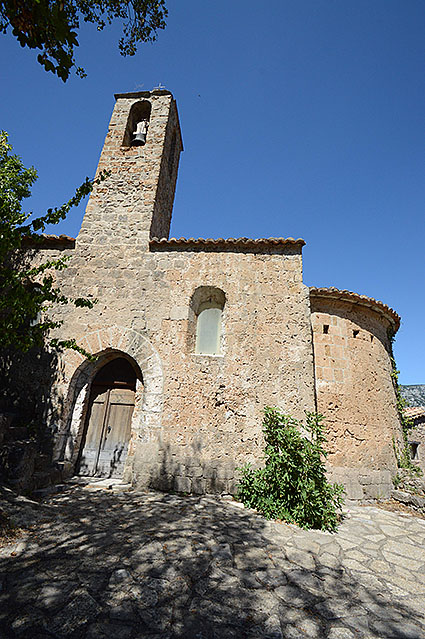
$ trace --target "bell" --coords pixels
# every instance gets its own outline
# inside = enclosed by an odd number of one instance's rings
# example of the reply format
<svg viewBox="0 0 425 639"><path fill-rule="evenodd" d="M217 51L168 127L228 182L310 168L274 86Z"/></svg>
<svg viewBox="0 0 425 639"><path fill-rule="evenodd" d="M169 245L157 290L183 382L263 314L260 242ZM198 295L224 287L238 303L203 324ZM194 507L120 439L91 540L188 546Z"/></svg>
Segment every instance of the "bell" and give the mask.
<svg viewBox="0 0 425 639"><path fill-rule="evenodd" d="M143 120L137 123L136 129L133 133L133 138L131 142L131 146L142 146L146 144L146 138L148 125L147 120Z"/></svg>
<svg viewBox="0 0 425 639"><path fill-rule="evenodd" d="M145 145L146 141L146 133L140 133L136 132L133 134L132 145L133 146L140 146Z"/></svg>

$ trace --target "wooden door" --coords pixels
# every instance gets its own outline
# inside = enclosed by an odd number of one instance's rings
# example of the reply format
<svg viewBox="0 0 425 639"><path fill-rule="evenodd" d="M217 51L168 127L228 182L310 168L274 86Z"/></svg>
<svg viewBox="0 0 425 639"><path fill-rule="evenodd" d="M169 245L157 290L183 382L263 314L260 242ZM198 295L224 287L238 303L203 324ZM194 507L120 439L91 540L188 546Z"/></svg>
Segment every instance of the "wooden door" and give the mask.
<svg viewBox="0 0 425 639"><path fill-rule="evenodd" d="M135 373L131 370L134 380L123 380L122 369L117 362L115 367L108 365L108 371L102 371L94 380L90 399L86 425L86 430L79 465L79 474L92 476L107 477L119 477L123 474L130 436L131 428L131 420L134 407L135 388ZM115 376L121 379L106 379Z"/></svg>

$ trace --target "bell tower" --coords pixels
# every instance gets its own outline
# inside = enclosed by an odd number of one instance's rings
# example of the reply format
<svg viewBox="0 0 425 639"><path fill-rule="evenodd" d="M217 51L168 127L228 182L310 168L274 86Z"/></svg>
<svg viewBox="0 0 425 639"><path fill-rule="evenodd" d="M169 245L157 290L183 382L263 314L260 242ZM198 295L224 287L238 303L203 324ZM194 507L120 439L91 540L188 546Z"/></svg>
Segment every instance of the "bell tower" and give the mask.
<svg viewBox="0 0 425 639"><path fill-rule="evenodd" d="M141 250L147 250L149 239L168 237L171 220L180 153L183 147L176 104L171 92L163 89L149 91L115 94L116 102L97 169L97 176L102 171L109 171L109 177L94 188L90 197L77 241L79 245L104 246L137 244Z"/></svg>

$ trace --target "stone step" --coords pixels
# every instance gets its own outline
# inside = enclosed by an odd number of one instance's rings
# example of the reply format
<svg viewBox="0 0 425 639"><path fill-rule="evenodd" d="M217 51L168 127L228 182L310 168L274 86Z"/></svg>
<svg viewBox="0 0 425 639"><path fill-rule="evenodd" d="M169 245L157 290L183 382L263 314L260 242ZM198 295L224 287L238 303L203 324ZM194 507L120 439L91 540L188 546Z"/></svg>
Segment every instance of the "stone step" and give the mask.
<svg viewBox="0 0 425 639"><path fill-rule="evenodd" d="M391 494L392 498L406 505L413 506L414 508L423 509L425 508L425 497L410 492L399 490L393 490Z"/></svg>
<svg viewBox="0 0 425 639"><path fill-rule="evenodd" d="M95 477L91 478L87 478L89 481L75 481L76 477L75 479L69 483L80 483L85 486L88 490L92 491L103 490L110 490L115 493L128 491L132 489L132 484L128 483L124 483L121 479L117 478L98 478ZM86 478L81 478L81 479L85 480Z"/></svg>

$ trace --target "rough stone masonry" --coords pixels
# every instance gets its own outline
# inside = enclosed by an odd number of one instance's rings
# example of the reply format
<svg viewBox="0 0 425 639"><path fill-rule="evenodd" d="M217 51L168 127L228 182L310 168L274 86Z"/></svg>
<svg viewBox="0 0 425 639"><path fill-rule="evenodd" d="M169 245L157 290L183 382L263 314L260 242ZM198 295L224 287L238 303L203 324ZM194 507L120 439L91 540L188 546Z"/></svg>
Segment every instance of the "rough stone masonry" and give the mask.
<svg viewBox="0 0 425 639"><path fill-rule="evenodd" d="M348 495L356 499L388 495L396 465L392 441L401 437L391 372L389 335L396 333L401 319L384 303L343 290L307 288L302 281L302 239L168 239L180 153L183 147L175 99L168 90L118 94L97 171L109 170L111 176L94 188L77 240L63 236L45 241L48 256L69 253L72 257L69 268L58 274L64 293L90 296L99 300L92 310L64 307L56 311L56 318L63 321L60 338L72 338L98 358L92 363L72 350L64 354L55 391L61 411L49 426L56 432L55 456L66 474L121 475L136 486L164 488L191 493L235 491L235 468L248 461L258 465L262 457L262 415L264 406L275 406L300 419L306 410L323 412L329 429L329 469L334 477L345 482ZM134 135L140 129L147 130L145 144Z"/></svg>

